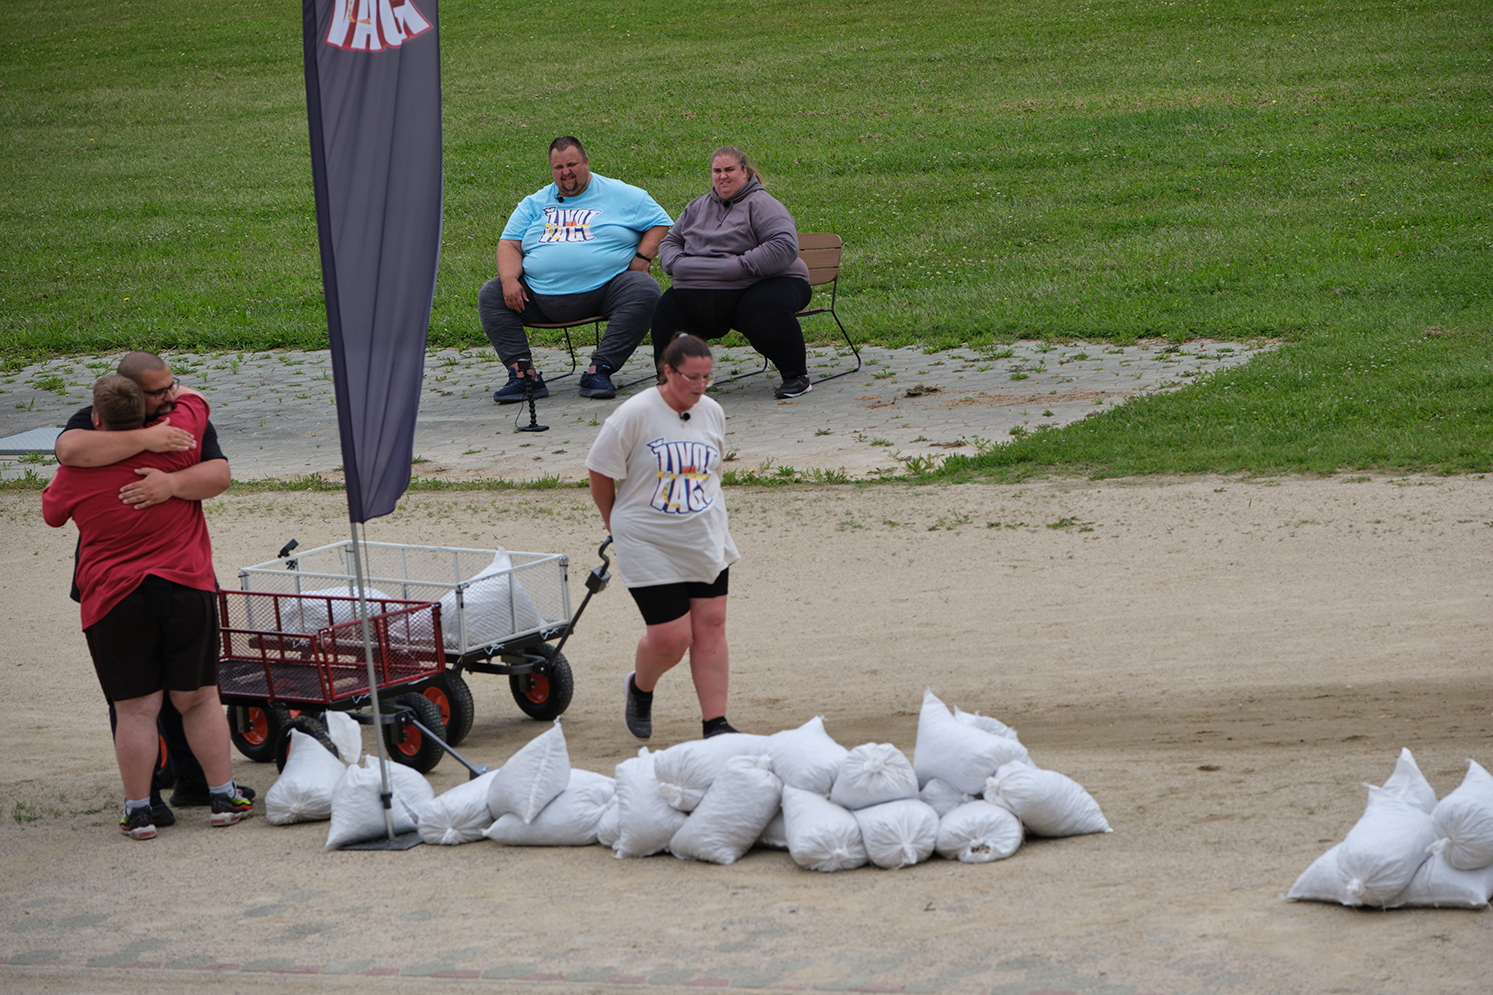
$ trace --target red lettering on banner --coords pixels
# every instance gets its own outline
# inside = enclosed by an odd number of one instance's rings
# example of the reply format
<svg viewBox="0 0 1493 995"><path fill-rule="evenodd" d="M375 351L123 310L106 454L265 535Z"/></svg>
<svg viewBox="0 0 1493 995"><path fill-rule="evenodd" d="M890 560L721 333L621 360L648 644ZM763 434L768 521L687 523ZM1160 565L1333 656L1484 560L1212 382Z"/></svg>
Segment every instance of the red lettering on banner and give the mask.
<svg viewBox="0 0 1493 995"><path fill-rule="evenodd" d="M379 52L387 48L398 48L407 40L428 31L432 26L416 7L413 0L334 0L331 20L325 41L329 45L345 50Z"/></svg>

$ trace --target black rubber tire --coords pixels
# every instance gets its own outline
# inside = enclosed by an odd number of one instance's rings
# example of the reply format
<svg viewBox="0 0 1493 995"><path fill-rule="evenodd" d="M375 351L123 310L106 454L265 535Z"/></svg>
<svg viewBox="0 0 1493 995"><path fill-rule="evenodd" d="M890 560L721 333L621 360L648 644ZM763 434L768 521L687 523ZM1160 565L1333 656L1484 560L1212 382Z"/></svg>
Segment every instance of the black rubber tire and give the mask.
<svg viewBox="0 0 1493 995"><path fill-rule="evenodd" d="M474 699L469 687L462 676L454 670L448 670L424 686L420 692L437 705L445 725L445 742L452 747L459 745L471 731L475 715Z"/></svg>
<svg viewBox="0 0 1493 995"><path fill-rule="evenodd" d="M291 719L289 710L279 705L268 704L254 706L228 705L228 718L231 740L240 753L253 762L267 762L274 759L281 730Z"/></svg>
<svg viewBox="0 0 1493 995"><path fill-rule="evenodd" d="M340 754L332 740L327 726L322 719L303 714L290 719L282 728L278 739L274 758L278 772L283 772L287 760L290 747L292 730L298 731L310 736L327 749L332 755L341 759Z"/></svg>
<svg viewBox="0 0 1493 995"><path fill-rule="evenodd" d="M520 710L530 717L539 720L552 720L563 714L571 702L574 689L571 669L563 653L557 654L549 644L541 644L526 651L545 656L546 664L529 674L510 674L510 690Z"/></svg>
<svg viewBox="0 0 1493 995"><path fill-rule="evenodd" d="M423 774L431 771L445 753L441 746L412 725L401 729L396 723L383 726L383 735L389 758ZM444 729L438 705L418 692L407 692L396 697L392 703L414 709L416 719L437 735L444 738Z"/></svg>

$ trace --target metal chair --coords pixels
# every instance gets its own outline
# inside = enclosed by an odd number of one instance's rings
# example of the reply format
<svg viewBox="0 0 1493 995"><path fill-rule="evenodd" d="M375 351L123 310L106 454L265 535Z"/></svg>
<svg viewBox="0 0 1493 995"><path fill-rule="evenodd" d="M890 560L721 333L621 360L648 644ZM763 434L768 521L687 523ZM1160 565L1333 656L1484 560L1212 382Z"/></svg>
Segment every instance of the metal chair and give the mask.
<svg viewBox="0 0 1493 995"><path fill-rule="evenodd" d="M858 351L835 310L843 240L835 233L798 233L799 257L808 267L810 288L829 287L829 303L816 305L812 298L809 306L794 315L799 319L820 314L830 314L855 357L855 367L828 375L812 378L815 383L831 380L861 370L862 361ZM770 364L765 357L760 368L715 381L717 385L726 383L767 372ZM817 295L822 302L822 292Z"/></svg>

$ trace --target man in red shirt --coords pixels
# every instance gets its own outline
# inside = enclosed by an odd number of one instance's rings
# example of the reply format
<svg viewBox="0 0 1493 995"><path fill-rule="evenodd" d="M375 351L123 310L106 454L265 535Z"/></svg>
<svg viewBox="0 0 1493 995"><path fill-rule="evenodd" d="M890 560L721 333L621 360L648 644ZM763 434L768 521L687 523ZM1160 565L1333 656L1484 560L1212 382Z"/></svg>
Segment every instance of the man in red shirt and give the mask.
<svg viewBox="0 0 1493 995"><path fill-rule="evenodd" d="M77 569L83 629L103 691L118 713L115 749L127 800L121 830L136 840L154 838L148 797L157 754L156 717L166 693L181 713L186 736L207 777L212 798L211 825L226 827L251 814L252 806L232 781L227 723L216 691L219 638L211 547L200 502L171 497L141 510L121 502L119 494L145 467L169 473L192 466L207 423L208 405L200 393L181 389L172 412L172 427L190 433L195 446L158 453L143 452L104 467L62 466L42 497L46 523L58 528L72 518L81 533ZM93 421L104 432L136 430L143 424L147 402L140 385L128 377L112 373L95 383Z"/></svg>

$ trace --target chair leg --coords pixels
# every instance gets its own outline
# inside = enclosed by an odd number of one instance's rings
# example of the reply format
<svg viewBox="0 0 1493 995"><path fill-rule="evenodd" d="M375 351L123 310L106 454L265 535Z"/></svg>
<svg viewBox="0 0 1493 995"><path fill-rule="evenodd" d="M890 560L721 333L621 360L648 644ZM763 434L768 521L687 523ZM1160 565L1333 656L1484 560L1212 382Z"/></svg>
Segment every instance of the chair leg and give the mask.
<svg viewBox="0 0 1493 995"><path fill-rule="evenodd" d="M862 367L862 360L858 350L832 307L827 310L835 321L847 343L852 350L856 361L853 368L837 372L831 375L815 378L815 382L823 382L847 375L859 371Z"/></svg>

